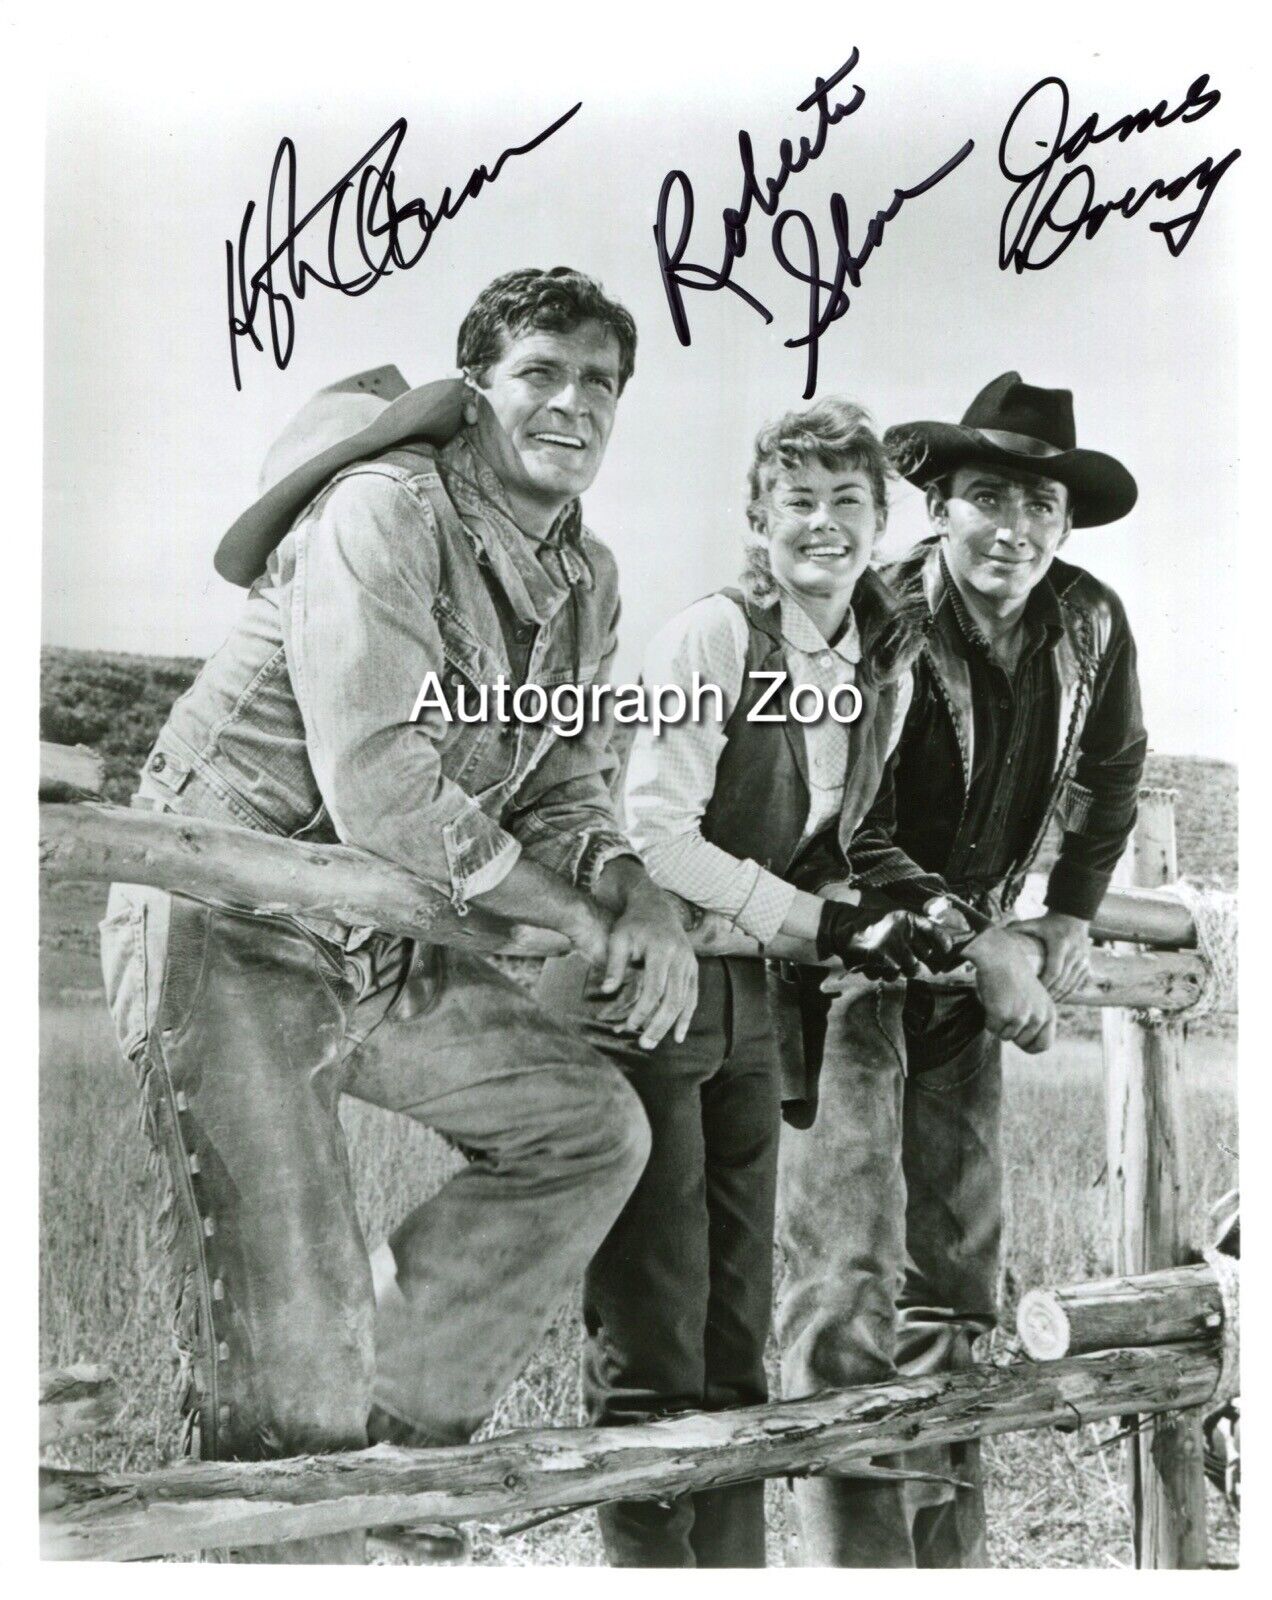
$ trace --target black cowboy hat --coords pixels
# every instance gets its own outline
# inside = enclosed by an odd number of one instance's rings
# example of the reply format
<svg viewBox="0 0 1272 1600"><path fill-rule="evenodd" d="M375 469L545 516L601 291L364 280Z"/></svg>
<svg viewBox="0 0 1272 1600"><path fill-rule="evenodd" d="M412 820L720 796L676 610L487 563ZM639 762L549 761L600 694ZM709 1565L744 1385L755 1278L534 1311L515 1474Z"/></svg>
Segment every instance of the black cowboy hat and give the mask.
<svg viewBox="0 0 1272 1600"><path fill-rule="evenodd" d="M1037 388L1024 383L1018 372L1010 371L993 380L976 396L958 425L926 420L887 428L883 439L897 457L902 476L924 488L959 467L968 465L1001 466L1022 470L1063 483L1069 491L1075 527L1107 525L1131 512L1139 493L1134 478L1119 461L1101 452L1076 448L1072 391Z"/></svg>

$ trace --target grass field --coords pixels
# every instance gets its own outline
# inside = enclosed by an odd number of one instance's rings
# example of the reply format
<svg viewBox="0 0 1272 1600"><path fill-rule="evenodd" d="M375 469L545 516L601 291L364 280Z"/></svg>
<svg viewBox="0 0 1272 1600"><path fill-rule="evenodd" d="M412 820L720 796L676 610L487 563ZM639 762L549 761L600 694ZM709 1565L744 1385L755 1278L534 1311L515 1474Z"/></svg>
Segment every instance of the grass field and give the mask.
<svg viewBox="0 0 1272 1600"><path fill-rule="evenodd" d="M89 997L87 951L77 938L57 954L46 991L41 1036L41 1330L43 1366L91 1358L110 1364L122 1384L126 1409L111 1429L67 1447L68 1465L141 1469L172 1458L178 1451L176 1416L170 1401L165 1282L130 1077L116 1051L103 1005ZM1009 1061L1006 1099L1007 1327L1022 1287L1099 1275L1110 1268L1103 1226L1104 1146L1098 1042L1070 1038L1046 1058ZM1131 1553L1118 1447L1098 1449L1111 1424L1070 1434L1012 1435L988 1443L992 1559L996 1565L1025 1567L1130 1565ZM412 1205L441 1183L455 1159L437 1139L402 1119L351 1103L346 1116L364 1230L373 1243ZM1231 1039L1205 1037L1190 1041L1189 1123L1193 1193L1208 1200L1234 1184L1236 1172L1235 1058ZM564 1308L531 1365L491 1419L490 1431L577 1421L577 1330L572 1308ZM474 1559L481 1564L590 1565L602 1560L592 1517L586 1512L504 1540L493 1527L476 1529ZM1225 1504L1211 1494L1212 1561L1234 1562L1237 1530ZM783 1562L784 1488L770 1483L771 1562Z"/></svg>

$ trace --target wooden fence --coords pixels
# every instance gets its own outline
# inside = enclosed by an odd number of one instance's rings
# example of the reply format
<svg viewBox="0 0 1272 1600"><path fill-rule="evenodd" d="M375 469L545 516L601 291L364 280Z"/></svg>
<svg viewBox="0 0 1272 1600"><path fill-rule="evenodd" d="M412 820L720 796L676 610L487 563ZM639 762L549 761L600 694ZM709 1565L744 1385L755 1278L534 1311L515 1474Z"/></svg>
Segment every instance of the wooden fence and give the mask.
<svg viewBox="0 0 1272 1600"><path fill-rule="evenodd" d="M1104 1009L1111 1227L1118 1280L1051 1292L1058 1305L1110 1301L1138 1308L1129 1321L1086 1316L1076 1355L827 1393L808 1399L617 1429L557 1429L448 1449L406 1450L381 1445L367 1451L257 1463L185 1463L142 1475L41 1469L41 1514L45 1554L52 1557L128 1559L410 1522L515 1516L779 1475L819 1472L922 1444L1134 1414L1157 1419L1136 1431L1130 1467L1137 1564L1148 1567L1203 1567L1206 1547L1200 1410L1233 1367L1232 1291L1219 1298L1209 1267L1180 1282L1169 1274L1195 1255L1185 1237L1187 1155L1182 1110L1185 1023L1170 1021L1201 994L1207 971L1189 909L1156 887L1175 880L1173 794L1146 790L1125 881L1110 890L1092 929L1103 940L1134 941L1134 948L1096 950L1092 982L1075 999ZM92 753L44 746L42 771L41 864L47 878L143 883L254 912L316 915L488 953L548 956L564 947L553 937L471 908L461 916L444 896L402 869L352 848L304 845L206 821L83 802L101 783ZM110 1413L109 1378L96 1368L49 1375L41 1408L54 1440ZM694 936L700 953L756 955L759 949L721 921L709 918ZM810 961L814 952L796 940L770 952Z"/></svg>

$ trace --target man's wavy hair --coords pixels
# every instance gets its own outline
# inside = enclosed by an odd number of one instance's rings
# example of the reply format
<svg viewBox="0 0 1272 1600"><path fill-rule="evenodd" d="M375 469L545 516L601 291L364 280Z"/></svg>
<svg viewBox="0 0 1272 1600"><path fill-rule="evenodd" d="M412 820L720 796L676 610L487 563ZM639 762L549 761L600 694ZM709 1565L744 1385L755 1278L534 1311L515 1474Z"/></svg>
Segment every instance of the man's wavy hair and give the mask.
<svg viewBox="0 0 1272 1600"><path fill-rule="evenodd" d="M826 396L804 410L791 410L760 430L756 438L750 471L747 516L751 531L740 585L749 600L765 606L781 592L772 572L768 549L763 540L768 496L779 476L814 461L831 471L853 467L863 472L869 484L877 513L886 523L889 481L896 476L892 458L875 431L868 411L855 403L836 396ZM853 604L863 636L863 663L876 683L892 679L907 662L920 642L912 627L898 613L896 602L883 580L870 568L859 581Z"/></svg>
<svg viewBox="0 0 1272 1600"><path fill-rule="evenodd" d="M530 330L569 332L585 321L596 320L614 333L619 349L619 393L634 371L637 336L634 319L622 305L606 296L599 282L573 269L560 266L550 269L522 268L496 278L482 290L461 323L457 340L457 365L482 382L490 366L500 358L512 339Z"/></svg>

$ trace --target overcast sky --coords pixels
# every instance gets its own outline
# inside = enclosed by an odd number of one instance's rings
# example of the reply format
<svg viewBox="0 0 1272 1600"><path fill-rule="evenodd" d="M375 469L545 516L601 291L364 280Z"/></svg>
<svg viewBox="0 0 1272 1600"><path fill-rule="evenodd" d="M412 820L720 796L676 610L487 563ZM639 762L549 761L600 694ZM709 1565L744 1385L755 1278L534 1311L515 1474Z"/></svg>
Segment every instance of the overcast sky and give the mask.
<svg viewBox="0 0 1272 1600"><path fill-rule="evenodd" d="M1011 366L1032 383L1074 389L1079 443L1118 455L1141 484L1136 512L1111 528L1075 533L1065 552L1121 592L1138 639L1152 747L1235 759L1237 223L1252 197L1244 158L1225 175L1188 248L1176 259L1149 225L1194 207L1195 189L1077 240L1048 270L1018 275L998 267L998 223L1011 191L998 169L998 141L1015 104L1045 74L1063 77L1073 98L1069 125L1181 100L1204 70L1225 96L1209 115L1088 151L1099 199L1179 174L1242 143L1241 90L1221 42L1146 47L1084 27L1049 41L966 22L956 41L836 7L783 38L694 26L674 39L642 11L622 36L577 29L424 29L406 9L371 37L344 30L309 42L306 68L287 51L251 74L219 78L187 53L162 74L148 57L81 49L54 87L47 146L44 639L56 645L206 655L230 628L242 596L211 572L218 536L253 495L263 453L288 417L323 383L390 361L414 384L453 372L455 329L478 288L517 265L571 263L595 275L634 312L641 336L636 369L585 515L618 554L625 604L620 679L636 672L642 641L676 608L732 579L739 562L750 442L762 422L802 401L804 354L782 346L804 326L806 288L775 265L766 220L757 214L734 278L774 311L770 327L731 293L686 295L693 345L676 342L651 234L660 182L671 168L690 176L698 209L687 260L719 265L722 209L740 198L739 128L750 131L761 175L777 171L777 141L815 130L796 104L858 46L862 106L829 133L823 157L789 182L783 200L813 219L825 264L834 262L829 196L844 194L855 249L872 214L974 140L972 156L890 223L845 316L822 339L819 390L864 402L882 425L928 417L956 420L981 385ZM285 372L244 344L241 393L233 387L226 322L225 249L251 199L263 210L272 158L283 135L295 141L302 213L400 116L410 124L396 165L398 201L461 186L474 166L529 138L581 99L579 115L438 230L423 261L353 299L317 287L295 305L295 351ZM921 500L904 484L895 494L887 549L900 552L924 530ZM265 254L259 225L249 245L249 271ZM301 246L320 262L321 236Z"/></svg>

